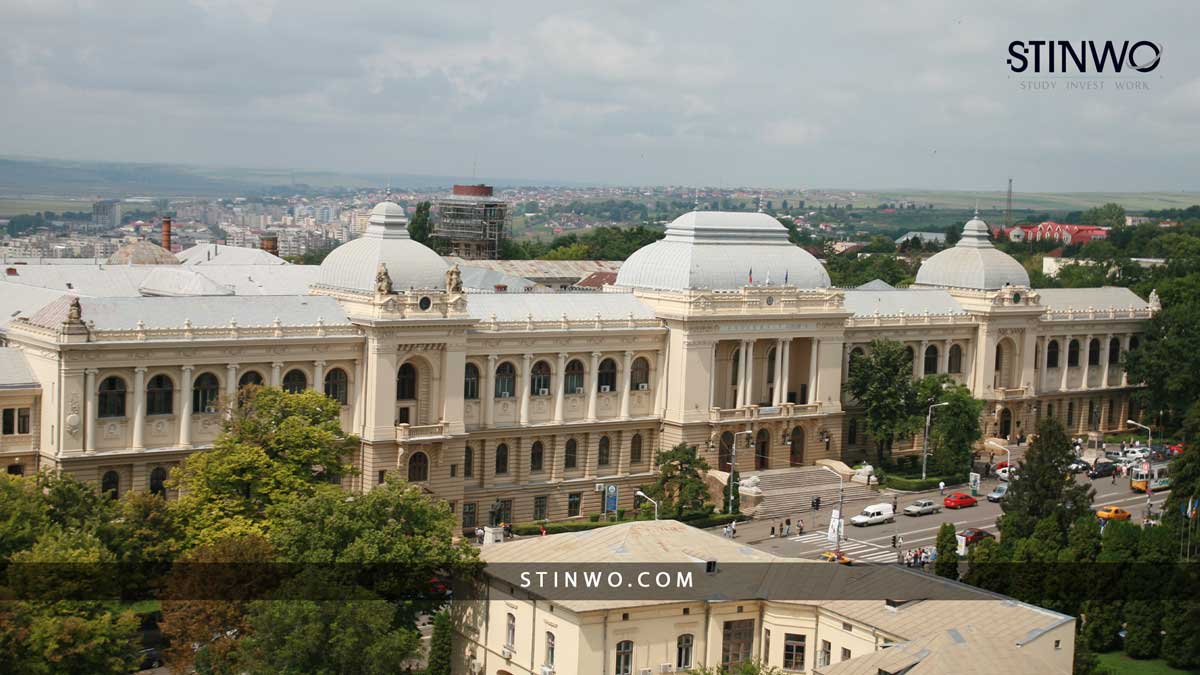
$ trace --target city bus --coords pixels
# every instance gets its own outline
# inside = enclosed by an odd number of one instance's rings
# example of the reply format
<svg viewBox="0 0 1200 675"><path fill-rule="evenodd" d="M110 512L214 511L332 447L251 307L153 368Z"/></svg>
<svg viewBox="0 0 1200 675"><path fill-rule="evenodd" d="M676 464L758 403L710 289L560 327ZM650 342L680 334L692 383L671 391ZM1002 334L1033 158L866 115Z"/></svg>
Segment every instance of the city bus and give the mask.
<svg viewBox="0 0 1200 675"><path fill-rule="evenodd" d="M1141 463L1132 470L1130 478L1130 486L1132 490L1142 492L1150 492L1169 488L1169 463L1155 463L1151 464Z"/></svg>

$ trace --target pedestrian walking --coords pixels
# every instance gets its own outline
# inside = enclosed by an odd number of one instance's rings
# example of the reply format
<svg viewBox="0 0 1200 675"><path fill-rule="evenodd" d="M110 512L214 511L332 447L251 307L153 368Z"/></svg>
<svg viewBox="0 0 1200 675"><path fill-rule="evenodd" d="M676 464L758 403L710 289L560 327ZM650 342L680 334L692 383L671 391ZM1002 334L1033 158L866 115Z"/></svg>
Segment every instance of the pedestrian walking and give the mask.
<svg viewBox="0 0 1200 675"><path fill-rule="evenodd" d="M732 538L736 538L736 530L737 522L736 520L731 523L731 536Z"/></svg>
<svg viewBox="0 0 1200 675"><path fill-rule="evenodd" d="M476 539L478 544L481 545L484 543L484 537L485 533L483 529L478 526L475 531Z"/></svg>
<svg viewBox="0 0 1200 675"><path fill-rule="evenodd" d="M770 533L769 538L775 538L776 534L776 529L774 525L772 525L770 529Z"/></svg>
<svg viewBox="0 0 1200 675"><path fill-rule="evenodd" d="M945 482L943 481L939 481L938 487L941 495L945 495Z"/></svg>
<svg viewBox="0 0 1200 675"><path fill-rule="evenodd" d="M731 533L730 535L731 530L730 525L727 524L723 529L723 537L728 538L726 539L731 538Z"/></svg>
<svg viewBox="0 0 1200 675"><path fill-rule="evenodd" d="M791 528L792 524L790 518L785 520L784 527L783 536L785 537L790 536Z"/></svg>

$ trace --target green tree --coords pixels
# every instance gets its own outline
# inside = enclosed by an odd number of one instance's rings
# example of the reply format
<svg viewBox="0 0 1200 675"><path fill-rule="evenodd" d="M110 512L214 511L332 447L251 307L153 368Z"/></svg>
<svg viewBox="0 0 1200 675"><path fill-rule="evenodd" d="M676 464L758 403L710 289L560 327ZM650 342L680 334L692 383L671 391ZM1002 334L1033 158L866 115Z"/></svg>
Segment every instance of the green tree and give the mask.
<svg viewBox="0 0 1200 675"><path fill-rule="evenodd" d="M1080 220L1085 224L1112 228L1125 226L1125 221L1126 211L1121 205L1114 203L1107 203L1102 206L1089 209L1083 212Z"/></svg>
<svg viewBox="0 0 1200 675"><path fill-rule="evenodd" d="M772 666L768 666L760 660L744 662L729 666L715 666L697 667L687 671L688 675L783 675L784 671Z"/></svg>
<svg viewBox="0 0 1200 675"><path fill-rule="evenodd" d="M1164 633L1161 639L1161 655L1170 666L1179 669L1192 669L1200 667L1200 631L1195 630L1200 623L1200 603L1189 597L1183 597L1169 603L1162 614L1162 626Z"/></svg>
<svg viewBox="0 0 1200 675"><path fill-rule="evenodd" d="M1124 617L1126 636L1124 641L1125 651L1130 657L1137 659L1151 659L1159 657L1161 642L1161 617L1162 607L1160 603L1150 600L1135 597L1127 600L1124 604Z"/></svg>
<svg viewBox="0 0 1200 675"><path fill-rule="evenodd" d="M930 428L929 446L931 454L930 463L934 473L949 476L965 475L970 469L974 445L982 436L979 422L984 403L972 397L969 389L961 385L954 385L944 388L939 384L936 402L948 404L936 410ZM937 381L941 378L924 378Z"/></svg>
<svg viewBox="0 0 1200 675"><path fill-rule="evenodd" d="M1163 307L1151 321L1137 348L1126 352L1124 359L1130 382L1146 383L1136 394L1146 410L1164 410L1170 418L1183 420L1200 398L1200 331L1195 331L1195 326L1200 325L1200 275L1195 275L1195 283L1176 283L1170 295L1163 293Z"/></svg>
<svg viewBox="0 0 1200 675"><path fill-rule="evenodd" d="M959 558L957 552L957 537L954 524L948 522L942 524L938 531L936 542L937 557L934 568L937 575L954 580L958 579L959 574L958 569Z"/></svg>
<svg viewBox="0 0 1200 675"><path fill-rule="evenodd" d="M431 203L428 201L421 201L417 205L412 218L410 220L407 228L410 238L422 244L428 245L430 240L432 229L432 225L430 217L430 209Z"/></svg>
<svg viewBox="0 0 1200 675"><path fill-rule="evenodd" d="M913 414L916 402L916 391L912 378L912 361L904 346L898 342L887 340L873 340L867 355L852 358L848 380L848 389L864 410L867 430L876 445L878 463L882 466L886 454L890 454L894 440L898 435L914 431L920 424L919 418Z"/></svg>
<svg viewBox="0 0 1200 675"><path fill-rule="evenodd" d="M1101 653L1109 652L1119 648L1122 610L1120 602L1089 600L1082 605L1081 612L1082 627L1081 635L1090 650Z"/></svg>
<svg viewBox="0 0 1200 675"><path fill-rule="evenodd" d="M666 451L658 451L657 456L659 474L654 484L643 490L660 503L660 513L668 516L677 518L689 513L704 511L708 491L702 475L711 468L698 453L696 447L681 443Z"/></svg>
<svg viewBox="0 0 1200 675"><path fill-rule="evenodd" d="M1074 520L1089 510L1093 492L1089 485L1068 481L1064 477L1070 475L1067 467L1074 459L1070 441L1061 425L1054 419L1043 419L1038 426L1038 433L1015 470L1020 477L1009 482L1008 492L1001 504L1003 513L1000 522L1003 542L1014 542L1032 535L1038 522L1052 515L1058 523L1058 531L1065 533Z"/></svg>
<svg viewBox="0 0 1200 675"><path fill-rule="evenodd" d="M453 653L452 642L453 632L452 621L448 611L444 610L435 615L433 623L433 630L430 642L426 675L452 675L451 669Z"/></svg>
<svg viewBox="0 0 1200 675"><path fill-rule="evenodd" d="M987 538L968 548L968 569L963 581L971 585L998 593L1008 594L1010 580L1008 560L1004 556L1003 551L994 539Z"/></svg>
<svg viewBox="0 0 1200 675"><path fill-rule="evenodd" d="M40 490L37 479L3 475L0 478L0 562L7 561L12 554L31 547L49 520L48 507Z"/></svg>
<svg viewBox="0 0 1200 675"><path fill-rule="evenodd" d="M589 258L589 247L584 243L578 242L576 243L557 247L549 251L540 258L544 260L584 260Z"/></svg>

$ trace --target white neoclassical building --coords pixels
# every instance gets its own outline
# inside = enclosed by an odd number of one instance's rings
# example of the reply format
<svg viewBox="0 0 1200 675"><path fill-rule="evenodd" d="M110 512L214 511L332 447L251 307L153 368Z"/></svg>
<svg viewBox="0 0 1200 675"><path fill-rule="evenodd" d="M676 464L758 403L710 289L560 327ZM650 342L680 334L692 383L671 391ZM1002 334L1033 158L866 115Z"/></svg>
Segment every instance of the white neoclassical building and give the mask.
<svg viewBox="0 0 1200 675"><path fill-rule="evenodd" d="M1117 429L1129 415L1130 386L1119 362L1155 308L1124 288L1033 290L1022 266L990 245L982 220L969 221L959 244L926 260L911 288L893 288L878 281L856 289L833 288L820 262L790 242L777 220L762 213L688 212L669 225L665 238L631 255L608 292L506 293L465 288L459 270L408 236L402 209L387 201L374 208L365 236L337 248L319 267L252 265L163 266L123 265L7 267L0 281L0 310L7 312L0 396L13 411L12 439L6 414L0 450L10 471L61 469L113 490L160 489L171 466L212 442L239 387L251 383L323 391L343 404L343 425L363 440L345 487L367 491L392 470L449 501L469 529L498 501L506 521L586 517L603 509L598 484L618 486L620 509L630 505L635 487L651 479L656 451L683 441L697 445L715 468L728 469L735 437L743 448L735 458L741 472L808 466L821 459L860 459L872 446L843 387L850 359L878 338L902 341L913 353L913 376L946 372L988 403L983 418L988 435L1020 435L1042 417L1058 417L1074 432Z"/></svg>

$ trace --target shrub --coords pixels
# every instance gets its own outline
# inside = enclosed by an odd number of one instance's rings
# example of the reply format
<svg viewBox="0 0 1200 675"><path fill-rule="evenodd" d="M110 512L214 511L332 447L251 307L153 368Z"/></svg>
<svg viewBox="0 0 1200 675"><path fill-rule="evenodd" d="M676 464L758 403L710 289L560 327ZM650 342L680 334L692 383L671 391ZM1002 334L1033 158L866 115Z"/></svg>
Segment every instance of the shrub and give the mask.
<svg viewBox="0 0 1200 675"><path fill-rule="evenodd" d="M884 476L881 482L894 489L905 491L918 491L929 490L937 488L940 481L944 481L948 487L954 485L960 485L967 482L966 477L962 476L930 476L925 479L904 477L892 474Z"/></svg>
<svg viewBox="0 0 1200 675"><path fill-rule="evenodd" d="M594 514L596 513L589 515L589 521L594 523L599 521L600 519L600 514Z"/></svg>

